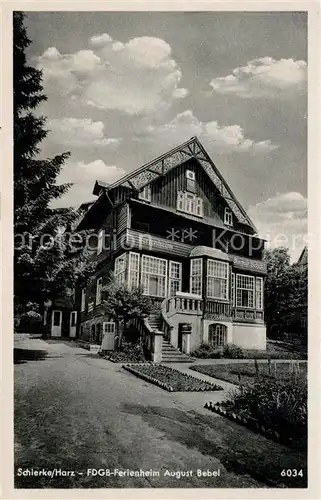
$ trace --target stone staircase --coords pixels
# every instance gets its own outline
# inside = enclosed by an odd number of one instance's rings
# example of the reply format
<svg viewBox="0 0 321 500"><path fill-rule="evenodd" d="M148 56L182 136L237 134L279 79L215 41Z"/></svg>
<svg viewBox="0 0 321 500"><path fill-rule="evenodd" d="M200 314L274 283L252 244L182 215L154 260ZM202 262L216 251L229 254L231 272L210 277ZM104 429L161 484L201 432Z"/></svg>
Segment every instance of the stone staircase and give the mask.
<svg viewBox="0 0 321 500"><path fill-rule="evenodd" d="M184 353L183 353L178 349L171 345L169 341L163 338L162 347L162 363L180 363L182 362L187 363L191 363L194 361L191 357ZM162 332L162 320L159 314L154 313L149 316L148 321L149 325L153 330Z"/></svg>

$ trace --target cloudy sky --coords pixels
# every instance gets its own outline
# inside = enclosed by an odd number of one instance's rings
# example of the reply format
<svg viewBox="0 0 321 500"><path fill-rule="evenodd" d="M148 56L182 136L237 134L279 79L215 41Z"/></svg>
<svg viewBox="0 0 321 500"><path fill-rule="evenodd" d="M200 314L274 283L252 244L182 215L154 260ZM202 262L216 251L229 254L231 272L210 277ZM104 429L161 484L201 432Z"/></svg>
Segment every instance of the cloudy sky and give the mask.
<svg viewBox="0 0 321 500"><path fill-rule="evenodd" d="M26 24L29 36L33 42L28 52L29 62L42 69L44 88L48 100L38 111L48 116L48 127L51 131L43 145L43 152L47 157L67 150L72 153L60 177L59 182L73 181L74 185L58 206L78 206L81 202L93 199L92 190L95 179L111 182L195 135L199 138L232 189L259 229L262 236L267 238L272 246L290 246L293 259L299 256L307 229L307 208L306 77L307 73L306 16L302 13L232 13L186 13L28 12Z"/></svg>

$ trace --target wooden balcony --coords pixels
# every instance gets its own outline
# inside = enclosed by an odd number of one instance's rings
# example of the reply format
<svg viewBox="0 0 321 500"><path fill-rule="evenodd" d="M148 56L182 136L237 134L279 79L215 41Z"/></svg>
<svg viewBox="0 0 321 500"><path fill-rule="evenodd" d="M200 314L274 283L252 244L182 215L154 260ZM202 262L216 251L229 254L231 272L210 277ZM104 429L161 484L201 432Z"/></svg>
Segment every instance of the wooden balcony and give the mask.
<svg viewBox="0 0 321 500"><path fill-rule="evenodd" d="M143 250L162 253L163 254L174 255L180 257L187 257L194 246L181 242L172 240L149 234L137 230L129 229L125 229L117 238L116 250L124 249L124 251L133 250Z"/></svg>
<svg viewBox="0 0 321 500"><path fill-rule="evenodd" d="M231 304L228 302L220 302L212 300L207 299L205 302L204 319L207 319L231 321Z"/></svg>

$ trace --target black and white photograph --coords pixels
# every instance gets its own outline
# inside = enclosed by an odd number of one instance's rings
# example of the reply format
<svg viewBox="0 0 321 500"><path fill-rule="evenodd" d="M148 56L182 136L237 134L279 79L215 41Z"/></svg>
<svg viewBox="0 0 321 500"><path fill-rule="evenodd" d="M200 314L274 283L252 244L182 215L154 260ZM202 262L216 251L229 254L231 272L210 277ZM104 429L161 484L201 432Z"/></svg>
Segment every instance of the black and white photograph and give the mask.
<svg viewBox="0 0 321 500"><path fill-rule="evenodd" d="M169 489L197 489L203 490L214 489L302 489L302 496L308 487L308 260L316 237L308 226L308 12L302 10L218 11L158 11L90 10L85 10L16 10L12 11L13 77L13 252L14 490Z"/></svg>

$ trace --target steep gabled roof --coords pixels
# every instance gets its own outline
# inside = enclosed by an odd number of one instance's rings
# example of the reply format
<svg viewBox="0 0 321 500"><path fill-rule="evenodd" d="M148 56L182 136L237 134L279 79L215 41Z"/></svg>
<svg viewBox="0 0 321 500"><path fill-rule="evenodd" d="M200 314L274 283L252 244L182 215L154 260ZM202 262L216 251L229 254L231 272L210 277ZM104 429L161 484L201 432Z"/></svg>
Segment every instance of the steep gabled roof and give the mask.
<svg viewBox="0 0 321 500"><path fill-rule="evenodd" d="M297 264L303 266L308 264L308 249L306 245L303 249L297 262Z"/></svg>
<svg viewBox="0 0 321 500"><path fill-rule="evenodd" d="M205 171L240 223L249 226L257 233L257 230L255 226L216 167L214 163L196 136L192 138L148 163L147 163L113 183L109 185L106 189L110 191L119 186L126 187L132 190L140 190L151 182L164 175L170 170L192 158L195 158ZM94 189L97 189L97 182Z"/></svg>

